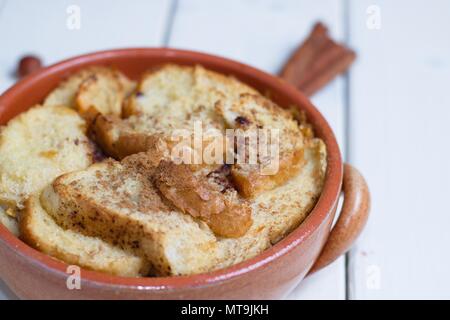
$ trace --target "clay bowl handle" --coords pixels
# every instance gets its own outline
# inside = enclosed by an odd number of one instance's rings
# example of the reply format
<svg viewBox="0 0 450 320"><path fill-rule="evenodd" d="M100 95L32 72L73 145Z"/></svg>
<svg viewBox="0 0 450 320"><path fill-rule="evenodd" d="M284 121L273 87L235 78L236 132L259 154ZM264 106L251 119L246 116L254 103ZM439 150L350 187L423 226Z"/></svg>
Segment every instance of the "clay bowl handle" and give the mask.
<svg viewBox="0 0 450 320"><path fill-rule="evenodd" d="M363 229L368 219L370 207L370 195L366 181L358 170L345 162L344 166L343 185L342 187L344 198L342 209L338 219L331 231L328 239L319 257L311 269L308 274L308 276L325 267L349 250Z"/></svg>

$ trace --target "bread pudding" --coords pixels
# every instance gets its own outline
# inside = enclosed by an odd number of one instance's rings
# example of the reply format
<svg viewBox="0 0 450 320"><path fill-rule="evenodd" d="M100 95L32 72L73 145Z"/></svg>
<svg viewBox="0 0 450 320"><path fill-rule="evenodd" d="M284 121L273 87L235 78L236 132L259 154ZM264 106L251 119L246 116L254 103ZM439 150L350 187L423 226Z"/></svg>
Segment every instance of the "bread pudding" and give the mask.
<svg viewBox="0 0 450 320"><path fill-rule="evenodd" d="M322 140L316 137L303 114L281 107L254 89L234 78L197 66L164 65L144 73L136 83L114 68L100 66L83 69L62 82L41 103L9 121L0 131L0 222L31 246L57 259L92 270L128 277L190 275L224 268L255 256L279 241L303 222L321 194L326 168L326 147Z"/></svg>

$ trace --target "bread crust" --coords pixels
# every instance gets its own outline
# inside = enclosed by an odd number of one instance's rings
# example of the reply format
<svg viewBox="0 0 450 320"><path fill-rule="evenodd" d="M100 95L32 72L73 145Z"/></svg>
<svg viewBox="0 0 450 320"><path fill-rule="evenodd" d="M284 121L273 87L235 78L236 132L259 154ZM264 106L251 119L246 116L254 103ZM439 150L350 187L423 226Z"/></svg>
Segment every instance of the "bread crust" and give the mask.
<svg viewBox="0 0 450 320"><path fill-rule="evenodd" d="M195 167L184 164L176 164L171 161L163 161L158 166L155 173L155 181L156 185L164 196L174 205L183 212L189 214L206 222L214 233L218 236L235 238L243 236L252 225L251 209L246 201L241 200L234 189L230 187L227 178L227 173L224 169L211 172L208 170L199 170ZM210 174L215 172L215 177Z"/></svg>
<svg viewBox="0 0 450 320"><path fill-rule="evenodd" d="M19 236L19 228L17 220L17 217L13 216L12 215L7 213L7 210L0 205L0 224L4 225L10 232L16 236Z"/></svg>
<svg viewBox="0 0 450 320"><path fill-rule="evenodd" d="M88 117L93 117L93 110L105 114L111 114L120 116L122 112L122 105L124 101L134 90L136 86L135 82L130 80L121 72L112 68L95 66L83 69L72 75L51 92L47 96L43 104L46 106L63 105L75 109L82 114Z"/></svg>
<svg viewBox="0 0 450 320"><path fill-rule="evenodd" d="M91 117L93 113L92 109L99 113L106 115L110 115L121 116L123 102L134 86L125 76L116 70L111 70L107 69L94 72L93 74L81 82L75 95L75 107L79 113Z"/></svg>
<svg viewBox="0 0 450 320"><path fill-rule="evenodd" d="M252 198L266 191L271 190L283 184L292 177L297 175L304 162L304 137L299 125L288 111L281 108L266 98L259 95L249 94L243 94L233 103L218 103L217 108L218 112L222 115L228 126L244 138L236 138L236 161L231 173L234 183L242 196ZM256 161L251 162L248 155L253 152ZM260 154L261 147L267 149L267 155ZM278 139L271 138L276 132ZM249 142L252 135L255 143ZM271 167L274 163L278 164L272 169ZM243 154L242 158L238 157Z"/></svg>
<svg viewBox="0 0 450 320"><path fill-rule="evenodd" d="M25 206L20 216L20 238L33 247L55 258L66 262L66 263L80 266L90 270L98 271L120 276L137 277L146 275L149 271L149 263L143 258L118 248L107 243L98 238L90 237L85 236L70 230L65 230L58 226L42 207L40 203L39 196L34 195L25 201Z"/></svg>
<svg viewBox="0 0 450 320"><path fill-rule="evenodd" d="M114 116L106 116L99 114L97 114L90 127L89 134L96 143L110 156L115 159L120 160L130 155L148 151L153 153L161 158L165 157L168 149L167 141L162 134L147 132L149 133L135 131L127 127L126 121Z"/></svg>

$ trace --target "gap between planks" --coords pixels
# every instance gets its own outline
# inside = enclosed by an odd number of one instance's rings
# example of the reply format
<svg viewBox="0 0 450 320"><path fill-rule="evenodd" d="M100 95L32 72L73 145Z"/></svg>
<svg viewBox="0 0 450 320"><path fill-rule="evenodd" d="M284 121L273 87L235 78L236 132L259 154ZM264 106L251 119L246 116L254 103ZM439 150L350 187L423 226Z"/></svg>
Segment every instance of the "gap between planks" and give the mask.
<svg viewBox="0 0 450 320"><path fill-rule="evenodd" d="M351 72L347 71L344 76L344 83L343 88L344 92L343 96L344 102L344 140L345 142L343 151L343 159L346 163L351 161L351 147L350 143L351 141L350 137L351 133L351 122L350 87L350 73ZM346 45L350 45L350 5L349 0L342 0L343 13L342 17L343 31L343 40ZM345 299L348 300L352 299L351 294L351 288L352 276L350 273L350 266L351 254L352 248L350 251L345 254Z"/></svg>
<svg viewBox="0 0 450 320"><path fill-rule="evenodd" d="M170 42L174 23L178 9L178 0L171 0L170 8L169 8L166 20L168 20L166 22L163 39L162 42L162 46L167 47L168 47Z"/></svg>

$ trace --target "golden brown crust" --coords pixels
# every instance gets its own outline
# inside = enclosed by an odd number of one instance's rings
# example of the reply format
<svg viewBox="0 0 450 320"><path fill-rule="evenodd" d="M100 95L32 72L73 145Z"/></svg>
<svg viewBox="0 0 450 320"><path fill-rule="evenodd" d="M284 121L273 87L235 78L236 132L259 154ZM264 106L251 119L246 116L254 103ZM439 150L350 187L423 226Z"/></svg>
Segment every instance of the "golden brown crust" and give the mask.
<svg viewBox="0 0 450 320"><path fill-rule="evenodd" d="M232 180L241 195L246 198L252 198L266 191L271 190L281 185L292 177L296 176L304 163L303 149L298 149L279 160L279 168L277 174L264 175L260 173L261 168L257 164L245 172L239 167L234 166L231 171Z"/></svg>
<svg viewBox="0 0 450 320"><path fill-rule="evenodd" d="M217 177L210 179L202 172L195 172L195 167L183 164L176 164L170 161L162 161L156 170L155 179L156 184L162 194L180 210L204 221L208 224L215 234L224 237L239 237L245 234L252 224L251 211L247 203L238 199L237 195L230 189L226 189L222 186L217 184Z"/></svg>
<svg viewBox="0 0 450 320"><path fill-rule="evenodd" d="M89 193L85 192L83 182L68 183L67 179L71 177L70 173L56 179L50 187L45 189L41 198L45 209L50 212L59 225L67 229L75 230L89 236L96 236L122 248L136 252L141 254L140 240L146 234L141 223L135 222L126 215L118 215L108 207L108 203L95 202ZM128 197L134 197L131 201L127 199L122 194L122 199L115 203L117 207L125 210L136 211L170 211L169 207L164 204L151 183L144 173L152 168L141 167L141 174L134 168L123 166L112 161L108 161L98 165L99 170L94 173L97 177L91 191L98 189L98 192L105 192L109 189L114 196L120 196L116 191L125 180L132 178L135 183L139 184L138 193L133 195L129 194ZM61 200L61 207L57 208L51 204L56 194ZM110 174L108 167L117 171ZM104 171L108 176L103 176Z"/></svg>
<svg viewBox="0 0 450 320"><path fill-rule="evenodd" d="M162 158L180 158L187 157L188 151L191 158L194 153L201 155L197 150L194 138L194 131L195 121L188 120L184 121L176 122L170 125L160 124L151 117L144 115L139 117L133 116L127 119L120 119L114 116L105 116L97 114L90 127L90 136L105 152L116 160L120 160L127 156L141 152L152 152L159 155ZM200 122L204 134L202 136L202 147L200 151L209 150L208 155L214 160L216 148L212 149L207 147L216 142L218 135L222 140L218 142L223 144L221 150L225 153L225 142L221 131L214 126L214 124Z"/></svg>
<svg viewBox="0 0 450 320"><path fill-rule="evenodd" d="M288 111L281 108L263 96L252 94L242 94L236 102L229 104L219 103L217 107L218 111L223 117L229 126L244 138L236 138L236 157L239 157L241 151L244 155L243 159L237 160L231 171L234 183L242 196L252 198L266 191L271 190L283 184L298 173L303 164L304 138L301 129ZM254 162L249 161L250 153L255 154ZM262 149L268 150L266 155L260 154ZM275 137L274 128L279 139L271 138ZM271 150L275 150L274 155Z"/></svg>
<svg viewBox="0 0 450 320"><path fill-rule="evenodd" d="M22 240L34 248L50 255L67 263L78 265L87 269L109 273L114 275L136 277L146 275L149 270L149 266L148 262L141 258L112 246L97 238L87 237L69 230L64 230L57 225L41 206L40 201L38 196L34 195L25 202L25 206L20 215L20 236Z"/></svg>
<svg viewBox="0 0 450 320"><path fill-rule="evenodd" d="M52 91L47 96L43 104L46 106L63 105L75 109L83 113L92 106L97 107L99 112L111 113L120 115L122 102L134 89L136 84L119 71L113 68L98 66L93 66L78 71L62 82ZM109 94L115 98L110 100ZM102 97L99 100L98 96Z"/></svg>
<svg viewBox="0 0 450 320"><path fill-rule="evenodd" d="M127 118L135 114L139 114L138 113L136 105L136 94L132 94L125 98L124 101L122 105L122 110L121 117L123 118Z"/></svg>
<svg viewBox="0 0 450 320"><path fill-rule="evenodd" d="M103 71L98 71L82 81L75 96L75 106L79 113L85 115L91 108L102 114L120 116L122 111L122 103L126 96L128 89L125 84L121 83L121 79L125 80L125 76L121 75L119 77L119 71L107 69Z"/></svg>
<svg viewBox="0 0 450 320"><path fill-rule="evenodd" d="M25 242L31 245L36 248L39 247L37 239L35 239L33 234L30 231L31 220L30 205L29 200L27 200L26 202L25 200L25 205L24 209L22 209L20 216L19 222L20 238Z"/></svg>
<svg viewBox="0 0 450 320"><path fill-rule="evenodd" d="M100 147L105 153L112 157L116 159L121 159L122 157L120 156L121 152L115 148L115 144L117 140L116 129L120 122L120 119L114 116L105 116L97 113L93 119L89 128L89 135Z"/></svg>
<svg viewBox="0 0 450 320"><path fill-rule="evenodd" d="M97 114L90 127L90 136L107 154L115 159L120 160L130 155L148 151L158 155L161 159L165 156L167 148L166 139L160 134L145 133L135 132L127 128L125 123L117 117L113 116L106 116L99 114Z"/></svg>

